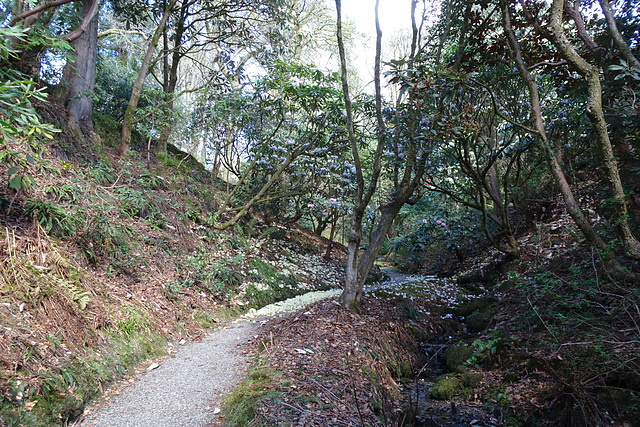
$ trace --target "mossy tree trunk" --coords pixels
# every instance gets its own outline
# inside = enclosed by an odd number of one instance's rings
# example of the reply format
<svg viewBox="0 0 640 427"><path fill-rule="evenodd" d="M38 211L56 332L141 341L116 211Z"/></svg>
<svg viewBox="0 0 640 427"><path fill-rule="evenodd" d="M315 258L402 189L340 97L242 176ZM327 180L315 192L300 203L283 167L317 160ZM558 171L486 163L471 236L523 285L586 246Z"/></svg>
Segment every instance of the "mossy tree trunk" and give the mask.
<svg viewBox="0 0 640 427"><path fill-rule="evenodd" d="M118 156L123 156L130 145L131 141L131 133L135 118L135 114L141 95L144 82L148 74L154 54L160 38L164 32L166 24L177 1L178 0L172 0L167 7L164 12L153 36L149 44L141 65L137 78L134 84L129 102L125 112L121 134L121 139L118 151Z"/></svg>
<svg viewBox="0 0 640 427"><path fill-rule="evenodd" d="M504 30L512 56L522 80L526 83L531 105L531 117L534 127L530 132L537 135L545 152L548 165L551 173L555 180L564 201L567 211L590 244L597 250L606 270L617 277L627 277L615 257L614 253L596 232L593 227L580 208L564 173L551 143L547 138L546 131L542 115L538 85L524 63L519 43L512 28L512 18L508 3L504 0L501 5Z"/></svg>
<svg viewBox="0 0 640 427"><path fill-rule="evenodd" d="M374 75L376 95L375 94L376 112L378 123L378 138L376 151L374 156L373 169L366 189L360 157L358 143L355 133L352 107L347 78L347 66L342 31L341 0L335 0L337 14L336 31L341 69L342 86L346 113L349 138L356 174L357 188L353 208L348 236L348 257L345 275L345 286L340 298L340 302L343 307L355 312L360 312L360 300L364 280L358 267L360 252L360 245L362 238L362 224L365 210L374 194L381 171L381 164L382 150L385 138L385 132L381 114L380 73L381 35L378 16L378 1L376 1L375 11L376 21L376 54Z"/></svg>
<svg viewBox="0 0 640 427"><path fill-rule="evenodd" d="M640 259L640 243L632 233L628 223L628 207L608 131L602 107L602 88L600 80L600 68L596 65L590 64L578 54L565 34L562 21L564 0L553 0L549 18L550 38L560 54L583 78L587 85L587 93L588 97L586 113L596 136L596 142L602 157L602 165L604 169L610 195L614 202L614 221L618 232L623 242L625 255L630 258Z"/></svg>

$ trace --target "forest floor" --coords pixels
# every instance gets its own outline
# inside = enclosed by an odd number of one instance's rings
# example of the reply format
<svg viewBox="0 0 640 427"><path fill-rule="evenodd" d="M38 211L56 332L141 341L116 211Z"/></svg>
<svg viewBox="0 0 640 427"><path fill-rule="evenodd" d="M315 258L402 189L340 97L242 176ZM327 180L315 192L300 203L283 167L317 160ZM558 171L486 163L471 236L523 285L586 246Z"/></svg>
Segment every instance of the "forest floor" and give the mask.
<svg viewBox="0 0 640 427"><path fill-rule="evenodd" d="M640 413L640 283L621 283L601 274L597 259L558 202L519 233L520 260L510 260L484 246L468 249L462 262L445 250L423 254L422 264L445 278L393 276L393 283L368 286L361 316L346 312L334 302L343 276L344 254L337 246L328 261L323 255L330 242L295 224L280 224L263 216L247 218L231 230L213 230L201 221L219 208L226 185L214 179L192 158L180 152L154 158L147 166L144 155L121 160L113 155L115 128L103 131L104 145L85 150L63 134L44 161L49 167L31 170L35 183L29 193L0 188L0 426L48 426L95 422L118 415L84 408L112 385L135 383L111 399L137 402L136 411L154 406L128 396L156 378L170 391L178 391L182 381L203 385L198 392L186 392L189 402L165 396L172 404L197 406L205 412L186 411L196 424L210 422L228 426L261 425L515 425L637 425ZM243 363L227 369L197 366L188 374L169 370L215 342L217 333L230 339L223 342L248 341L240 354L229 344L216 360L248 359L247 375L220 404L212 387L228 389L210 375L224 370L237 380ZM272 319L261 328L246 320L241 340L234 340L234 327L206 333L241 315L256 313L276 302L321 291L328 298L285 317ZM172 412L161 398L153 416ZM639 263L626 263L628 270L640 271ZM161 394L141 388L144 398ZM216 416L207 409L223 408ZM159 365L147 373L150 361Z"/></svg>
<svg viewBox="0 0 640 427"><path fill-rule="evenodd" d="M488 409L478 402L440 400L429 398L434 382L422 380L409 381L413 368L424 362L416 358L416 345L408 329L408 324L388 301L392 296L406 297L407 293L418 295L421 314L441 312L457 304L460 289L452 283L437 278L403 274L392 270L385 270L389 278L367 287L363 314L355 315L340 308L331 292L312 292L283 303L277 303L208 331L200 341L175 343L168 355L139 367L135 375L110 387L96 403L85 409L83 415L72 424L79 427L122 426L209 426L230 424L245 425L255 415L267 425L390 425L407 416L406 402L414 401L410 416L432 421L436 425L498 425L498 421ZM221 399L241 378L246 378L244 386L255 387L254 380L278 385L268 392L254 390L262 405L245 409L246 395L240 399L241 409L234 407L220 413ZM268 366L254 361L268 355ZM225 403L232 406L237 392ZM254 366L247 375L251 360ZM414 424L406 419L402 425Z"/></svg>

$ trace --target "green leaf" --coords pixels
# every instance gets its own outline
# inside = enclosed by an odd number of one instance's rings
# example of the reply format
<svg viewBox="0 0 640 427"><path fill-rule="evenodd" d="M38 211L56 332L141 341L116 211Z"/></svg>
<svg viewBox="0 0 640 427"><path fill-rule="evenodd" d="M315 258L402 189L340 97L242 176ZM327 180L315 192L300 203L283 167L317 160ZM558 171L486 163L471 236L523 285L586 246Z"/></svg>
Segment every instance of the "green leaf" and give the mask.
<svg viewBox="0 0 640 427"><path fill-rule="evenodd" d="M16 166L9 168L8 172L7 172L9 176L11 176L18 172L21 169L18 167L14 167Z"/></svg>
<svg viewBox="0 0 640 427"><path fill-rule="evenodd" d="M10 188L17 190L20 188L22 181L22 177L18 175L11 179L9 183Z"/></svg>

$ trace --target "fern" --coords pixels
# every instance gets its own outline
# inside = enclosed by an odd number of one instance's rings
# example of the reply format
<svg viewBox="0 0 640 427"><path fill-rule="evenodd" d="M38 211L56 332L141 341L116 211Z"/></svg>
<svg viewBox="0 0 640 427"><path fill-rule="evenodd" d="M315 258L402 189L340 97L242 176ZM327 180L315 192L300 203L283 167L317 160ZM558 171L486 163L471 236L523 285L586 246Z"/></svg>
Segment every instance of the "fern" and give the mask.
<svg viewBox="0 0 640 427"><path fill-rule="evenodd" d="M43 188L43 192L54 197L57 201L68 200L74 202L76 199L75 193L73 187L67 184L64 184L60 186L52 185L54 186L46 186Z"/></svg>
<svg viewBox="0 0 640 427"><path fill-rule="evenodd" d="M69 278L69 270L74 268L58 251L54 250L47 255L47 265L51 267L59 275L49 275L49 277L57 287L64 289L65 293L74 301L76 302L81 310L85 309L91 300L89 292L80 286L75 282L64 277L65 275Z"/></svg>
<svg viewBox="0 0 640 427"><path fill-rule="evenodd" d="M57 251L53 251L48 255L48 259L47 260L49 265L53 266L58 272L63 271L69 268L69 264L67 260L62 257Z"/></svg>
<svg viewBox="0 0 640 427"><path fill-rule="evenodd" d="M67 295L74 301L78 304L80 310L85 310L88 304L91 300L89 292L81 287L75 283L56 276L50 276L51 280L60 288L64 290Z"/></svg>

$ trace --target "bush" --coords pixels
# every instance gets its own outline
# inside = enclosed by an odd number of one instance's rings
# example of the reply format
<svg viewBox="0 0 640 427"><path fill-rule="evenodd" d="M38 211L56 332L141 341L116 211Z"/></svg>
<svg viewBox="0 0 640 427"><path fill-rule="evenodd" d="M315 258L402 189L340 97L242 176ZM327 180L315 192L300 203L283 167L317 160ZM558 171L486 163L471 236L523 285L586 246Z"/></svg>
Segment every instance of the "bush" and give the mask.
<svg viewBox="0 0 640 427"><path fill-rule="evenodd" d="M27 199L24 214L28 217L35 218L42 228L48 233L53 233L59 236L68 236L74 233L75 227L72 217L68 215L64 209L47 200Z"/></svg>

